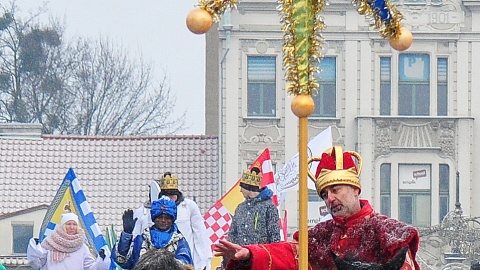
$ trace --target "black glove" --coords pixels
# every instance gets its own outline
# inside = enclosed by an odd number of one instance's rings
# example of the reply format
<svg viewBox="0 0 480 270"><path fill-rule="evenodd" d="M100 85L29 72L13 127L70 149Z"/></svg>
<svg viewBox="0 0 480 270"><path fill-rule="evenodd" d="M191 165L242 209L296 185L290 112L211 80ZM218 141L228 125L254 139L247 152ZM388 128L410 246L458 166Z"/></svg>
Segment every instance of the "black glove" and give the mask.
<svg viewBox="0 0 480 270"><path fill-rule="evenodd" d="M127 210L125 210L123 216L122 214L123 226L123 231L127 233L132 234L137 218L134 219L133 216L133 210L129 209Z"/></svg>
<svg viewBox="0 0 480 270"><path fill-rule="evenodd" d="M105 256L105 251L106 250L102 249L99 251L99 255L102 259L103 261L105 259L106 255Z"/></svg>
<svg viewBox="0 0 480 270"><path fill-rule="evenodd" d="M403 265L405 262L407 255L408 250L409 250L408 246L404 246L406 247L401 248L391 260L384 265L385 269L400 269Z"/></svg>

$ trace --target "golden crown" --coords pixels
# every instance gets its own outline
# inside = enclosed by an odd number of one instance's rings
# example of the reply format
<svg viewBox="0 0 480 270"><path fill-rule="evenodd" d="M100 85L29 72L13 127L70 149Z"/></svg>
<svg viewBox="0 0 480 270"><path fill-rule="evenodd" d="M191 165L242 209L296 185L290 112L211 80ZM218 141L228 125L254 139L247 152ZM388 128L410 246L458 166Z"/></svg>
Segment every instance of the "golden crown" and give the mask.
<svg viewBox="0 0 480 270"><path fill-rule="evenodd" d="M256 186L260 186L260 185L262 178L262 174L260 173L257 174L254 170L253 172L250 171L245 171L242 176L241 182L249 185Z"/></svg>
<svg viewBox="0 0 480 270"><path fill-rule="evenodd" d="M343 151L341 146L335 146L323 152L331 156L334 151L335 153L335 169L330 169L322 168L317 178L313 173L308 170L307 173L309 178L314 181L316 186L317 192L320 196L320 193L325 187L333 185L344 184L351 185L357 187L361 190L361 186L359 176L361 172L363 163L360 154L354 151ZM349 168L344 168L343 153L349 153L353 157L357 158L358 168L353 167ZM306 162L309 164L316 161L321 162L323 157L312 157ZM317 165L321 167L321 164Z"/></svg>
<svg viewBox="0 0 480 270"><path fill-rule="evenodd" d="M160 188L163 190L167 190L178 189L178 180L177 176L166 175L160 179Z"/></svg>

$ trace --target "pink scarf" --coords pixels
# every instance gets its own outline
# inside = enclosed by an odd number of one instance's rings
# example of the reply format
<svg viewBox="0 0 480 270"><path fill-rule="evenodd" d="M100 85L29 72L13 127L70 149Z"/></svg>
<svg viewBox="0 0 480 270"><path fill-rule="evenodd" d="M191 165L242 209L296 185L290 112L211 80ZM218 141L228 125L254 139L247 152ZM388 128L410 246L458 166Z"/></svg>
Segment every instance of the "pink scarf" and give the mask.
<svg viewBox="0 0 480 270"><path fill-rule="evenodd" d="M46 249L50 251L51 255L51 262L59 262L65 259L71 253L76 251L80 249L84 243L84 235L83 231L79 231L79 233L72 235L67 234L65 230L60 226L55 230L43 241L41 245Z"/></svg>

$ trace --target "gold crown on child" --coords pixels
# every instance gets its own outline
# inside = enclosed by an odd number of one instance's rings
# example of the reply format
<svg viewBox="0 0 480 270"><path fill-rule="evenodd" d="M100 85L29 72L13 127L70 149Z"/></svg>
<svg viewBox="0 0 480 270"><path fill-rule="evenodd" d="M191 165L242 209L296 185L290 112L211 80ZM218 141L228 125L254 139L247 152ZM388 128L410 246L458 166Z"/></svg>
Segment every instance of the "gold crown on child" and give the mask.
<svg viewBox="0 0 480 270"><path fill-rule="evenodd" d="M177 176L166 175L160 179L160 188L163 190L174 189L178 189L178 180Z"/></svg>
<svg viewBox="0 0 480 270"><path fill-rule="evenodd" d="M250 171L245 171L242 176L241 182L249 185L256 186L260 186L260 185L262 178L262 174L260 173L257 174L254 170L253 172Z"/></svg>

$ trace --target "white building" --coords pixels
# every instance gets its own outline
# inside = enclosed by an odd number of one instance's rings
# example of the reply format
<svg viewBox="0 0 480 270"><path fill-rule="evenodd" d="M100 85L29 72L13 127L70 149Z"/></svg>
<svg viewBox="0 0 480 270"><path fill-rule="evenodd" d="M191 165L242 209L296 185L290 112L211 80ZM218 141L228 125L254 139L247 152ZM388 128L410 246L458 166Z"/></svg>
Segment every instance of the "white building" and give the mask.
<svg viewBox="0 0 480 270"><path fill-rule="evenodd" d="M401 52L393 50L368 23L365 17L358 14L350 0L330 1L323 14L326 27L323 33L326 43L321 68L320 91L314 98L316 105L315 113L309 117L309 138L313 137L328 126L332 126L334 143L359 152L364 162L361 177L363 198L368 199L378 211L419 227L428 227L438 224L447 212L455 209L455 189L456 171L460 176L459 196L464 215L480 216L480 209L476 202L476 194L480 194L480 184L476 179L480 172L478 164L480 160L480 126L473 121L480 116L479 98L476 93L480 88L480 1L428 0L395 1L404 16L403 25L413 32L414 42L408 50ZM270 148L273 163L278 170L298 152L298 119L290 110L291 97L286 93L282 57L283 36L276 0L240 0L237 9L225 14L222 21L207 34L207 77L206 112L207 134L219 134L221 166L220 171L224 184L223 191L230 186L265 147ZM293 193L288 196L289 224L294 229L297 223L297 194Z"/></svg>

